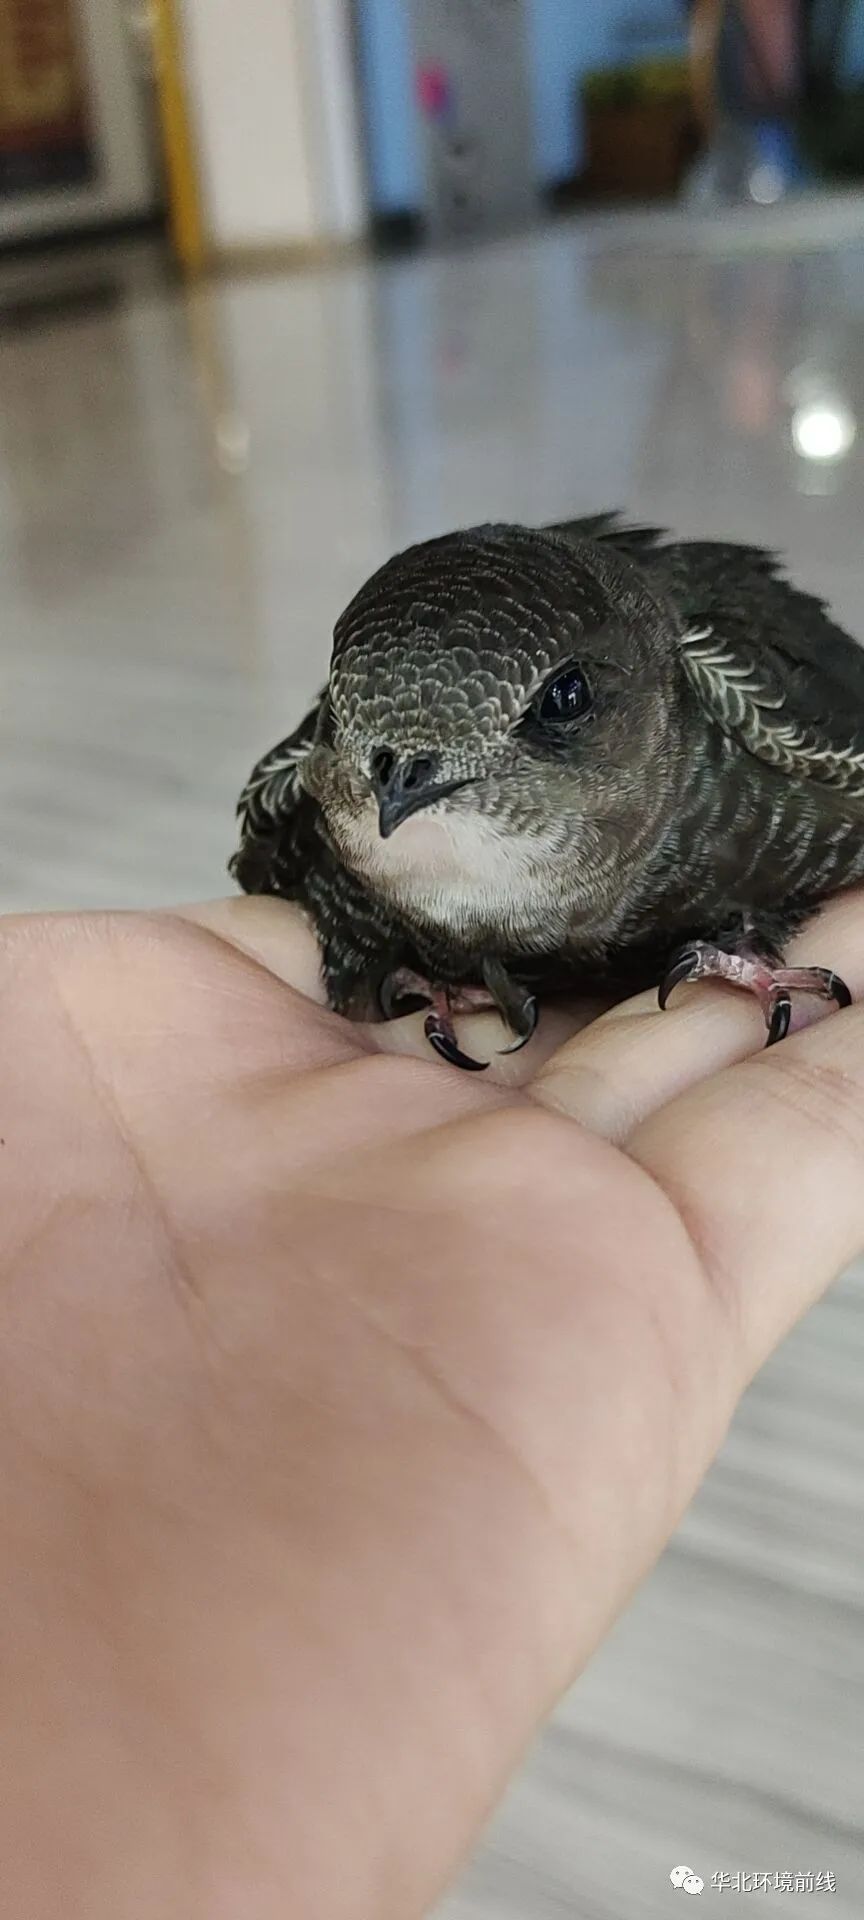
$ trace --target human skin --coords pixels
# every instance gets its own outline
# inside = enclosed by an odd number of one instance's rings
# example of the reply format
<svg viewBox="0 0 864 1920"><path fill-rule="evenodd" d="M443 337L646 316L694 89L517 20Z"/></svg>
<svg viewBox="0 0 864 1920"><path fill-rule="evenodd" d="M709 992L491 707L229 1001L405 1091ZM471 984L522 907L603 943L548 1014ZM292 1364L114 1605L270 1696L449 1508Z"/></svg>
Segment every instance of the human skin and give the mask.
<svg viewBox="0 0 864 1920"><path fill-rule="evenodd" d="M766 1053L760 1010L728 988L684 988L664 1016L645 995L573 1034L568 1015L549 1013L532 1045L488 1076L460 1074L423 1055L417 1020L373 1030L351 1027L321 1007L314 942L293 911L273 901L235 900L172 913L41 917L0 922L0 1453L3 1732L0 1842L6 1910L37 1920L416 1920L450 1880L543 1717L580 1670L668 1538L723 1437L740 1392L785 1331L864 1241L864 1007L833 1015ZM795 944L796 960L830 962L864 995L864 900L847 895Z"/></svg>

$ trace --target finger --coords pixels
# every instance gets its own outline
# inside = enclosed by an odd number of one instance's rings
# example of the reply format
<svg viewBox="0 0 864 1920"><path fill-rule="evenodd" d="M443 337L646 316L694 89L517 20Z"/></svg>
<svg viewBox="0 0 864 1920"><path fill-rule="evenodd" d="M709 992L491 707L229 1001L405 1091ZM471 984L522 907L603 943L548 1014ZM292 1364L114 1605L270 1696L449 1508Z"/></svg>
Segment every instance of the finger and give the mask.
<svg viewBox="0 0 864 1920"><path fill-rule="evenodd" d="M556 1054L568 1040L593 1018L604 1003L585 1000L578 1003L551 1003L543 1008L537 1028L530 1041L516 1052L506 1052L513 1044L513 1036L499 1016L492 1011L456 1017L454 1026L460 1046L470 1057L487 1065L484 1082L504 1087L519 1088L529 1083L545 1062ZM424 1029L424 1013L420 1012L363 1029L378 1051L428 1060L432 1054Z"/></svg>
<svg viewBox="0 0 864 1920"><path fill-rule="evenodd" d="M202 925L306 997L320 1005L328 1004L322 976L320 951L310 920L297 904L266 896L239 896L182 906L171 910L175 916Z"/></svg>
<svg viewBox="0 0 864 1920"><path fill-rule="evenodd" d="M741 990L708 982L680 987L664 1013L658 1010L655 990L613 1008L564 1047L538 1070L530 1090L540 1104L568 1114L610 1140L623 1141L647 1115L717 1071L764 1049L766 1034L762 1011L754 998ZM864 895L858 890L833 901L790 946L789 959L794 964L828 964L846 980L855 998L864 997ZM823 1002L803 1000L807 1018L836 1017Z"/></svg>
<svg viewBox="0 0 864 1920"><path fill-rule="evenodd" d="M846 977L854 995L864 996L864 956L861 951L864 934L864 889L856 887L828 902L813 919L789 944L786 957L789 965L827 964ZM843 972L848 967L850 977L855 971L857 959L857 988L854 980ZM844 964L835 959L839 955Z"/></svg>
<svg viewBox="0 0 864 1920"><path fill-rule="evenodd" d="M628 1153L647 1169L672 1199L734 1324L739 1328L747 1374L757 1368L780 1337L828 1283L864 1246L864 1007L853 1007L700 1084L649 1116L628 1141Z"/></svg>
<svg viewBox="0 0 864 1920"><path fill-rule="evenodd" d="M297 905L265 896L244 896L188 905L172 910L175 916L200 924L319 1006L328 1004L321 972L320 951L308 918ZM530 1080L536 1069L606 1005L605 1000L585 1000L578 1003L553 1003L544 1009L538 1030L524 1049L508 1055L503 1050L512 1045L513 1036L494 1012L458 1017L454 1025L466 1053L489 1065L484 1081L503 1087L520 1087ZM389 1022L358 1023L355 1029L357 1045L383 1053L412 1057L426 1062L435 1059L423 1029L422 1013Z"/></svg>

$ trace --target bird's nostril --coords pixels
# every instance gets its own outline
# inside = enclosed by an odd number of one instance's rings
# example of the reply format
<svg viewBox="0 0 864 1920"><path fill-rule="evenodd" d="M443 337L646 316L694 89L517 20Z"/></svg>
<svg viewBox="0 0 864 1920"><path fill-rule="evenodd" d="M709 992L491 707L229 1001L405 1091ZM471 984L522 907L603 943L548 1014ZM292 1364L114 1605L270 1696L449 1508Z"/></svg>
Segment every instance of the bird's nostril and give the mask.
<svg viewBox="0 0 864 1920"><path fill-rule="evenodd" d="M401 788L408 792L428 785L435 776L436 764L432 755L419 755L400 762L398 754L388 746L382 744L371 756L370 771L379 789L390 789L398 779Z"/></svg>
<svg viewBox="0 0 864 1920"><path fill-rule="evenodd" d="M396 756L388 747L382 746L373 753L371 764L371 769L377 780L386 785L391 779L396 765Z"/></svg>
<svg viewBox="0 0 864 1920"><path fill-rule="evenodd" d="M433 772L433 762L429 756L418 756L409 762L406 767L403 779L405 789L411 789L422 785L429 781Z"/></svg>

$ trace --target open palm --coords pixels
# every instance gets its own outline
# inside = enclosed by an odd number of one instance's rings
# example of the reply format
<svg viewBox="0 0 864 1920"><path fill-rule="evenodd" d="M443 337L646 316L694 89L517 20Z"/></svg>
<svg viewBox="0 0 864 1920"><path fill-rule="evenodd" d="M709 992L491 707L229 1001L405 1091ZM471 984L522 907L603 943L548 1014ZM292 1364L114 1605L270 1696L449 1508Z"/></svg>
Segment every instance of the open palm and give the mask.
<svg viewBox="0 0 864 1920"><path fill-rule="evenodd" d="M424 1912L468 1845L542 1713L572 1677L674 1526L721 1437L740 1390L788 1325L864 1240L864 1012L852 1007L764 1054L760 1011L724 989L689 989L665 1016L643 997L567 1037L567 1016L549 1016L540 1040L505 1068L520 1082L459 1074L424 1056L415 1022L372 1031L349 1027L318 1004L315 949L299 918L276 902L244 900L178 913L6 921L0 946L0 1393L7 1585L0 1644L23 1732L2 1800L2 1845L20 1913L118 1920L141 1914L403 1920ZM850 896L834 904L797 951L833 965L864 992L864 903ZM46 1754L46 1727L65 1782L61 1805Z"/></svg>

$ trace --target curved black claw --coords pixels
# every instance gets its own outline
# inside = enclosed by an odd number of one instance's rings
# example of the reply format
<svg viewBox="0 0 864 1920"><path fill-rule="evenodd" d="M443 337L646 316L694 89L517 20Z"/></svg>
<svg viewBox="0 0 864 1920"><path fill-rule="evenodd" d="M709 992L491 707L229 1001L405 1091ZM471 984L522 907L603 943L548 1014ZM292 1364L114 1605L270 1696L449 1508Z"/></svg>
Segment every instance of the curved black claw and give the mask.
<svg viewBox="0 0 864 1920"><path fill-rule="evenodd" d="M508 1056L519 1052L528 1043L535 1033L539 1018L539 1010L536 996L527 995L522 1010L522 1019L524 1023L524 1030L520 1027L515 1040L508 1046L500 1050L501 1056Z"/></svg>
<svg viewBox="0 0 864 1920"><path fill-rule="evenodd" d="M829 968L816 967L811 970L820 978L824 985L826 997L833 999L838 1008L844 1009L852 1005L852 995L844 980Z"/></svg>
<svg viewBox="0 0 864 1920"><path fill-rule="evenodd" d="M786 1037L790 1027L792 1007L790 995L785 991L777 994L772 1003L768 1027L768 1035L765 1048L772 1046Z"/></svg>
<svg viewBox="0 0 864 1920"><path fill-rule="evenodd" d="M674 957L665 975L658 988L658 1002L661 1010L665 1010L668 1000L676 986L684 981L697 976L699 965L699 954L693 949L685 949Z"/></svg>
<svg viewBox="0 0 864 1920"><path fill-rule="evenodd" d="M424 1031L427 1039L436 1052L448 1063L465 1071L477 1072L486 1070L489 1062L480 1062L463 1052L452 1033L443 1022L439 1014L431 1010L427 1015L424 1024Z"/></svg>

